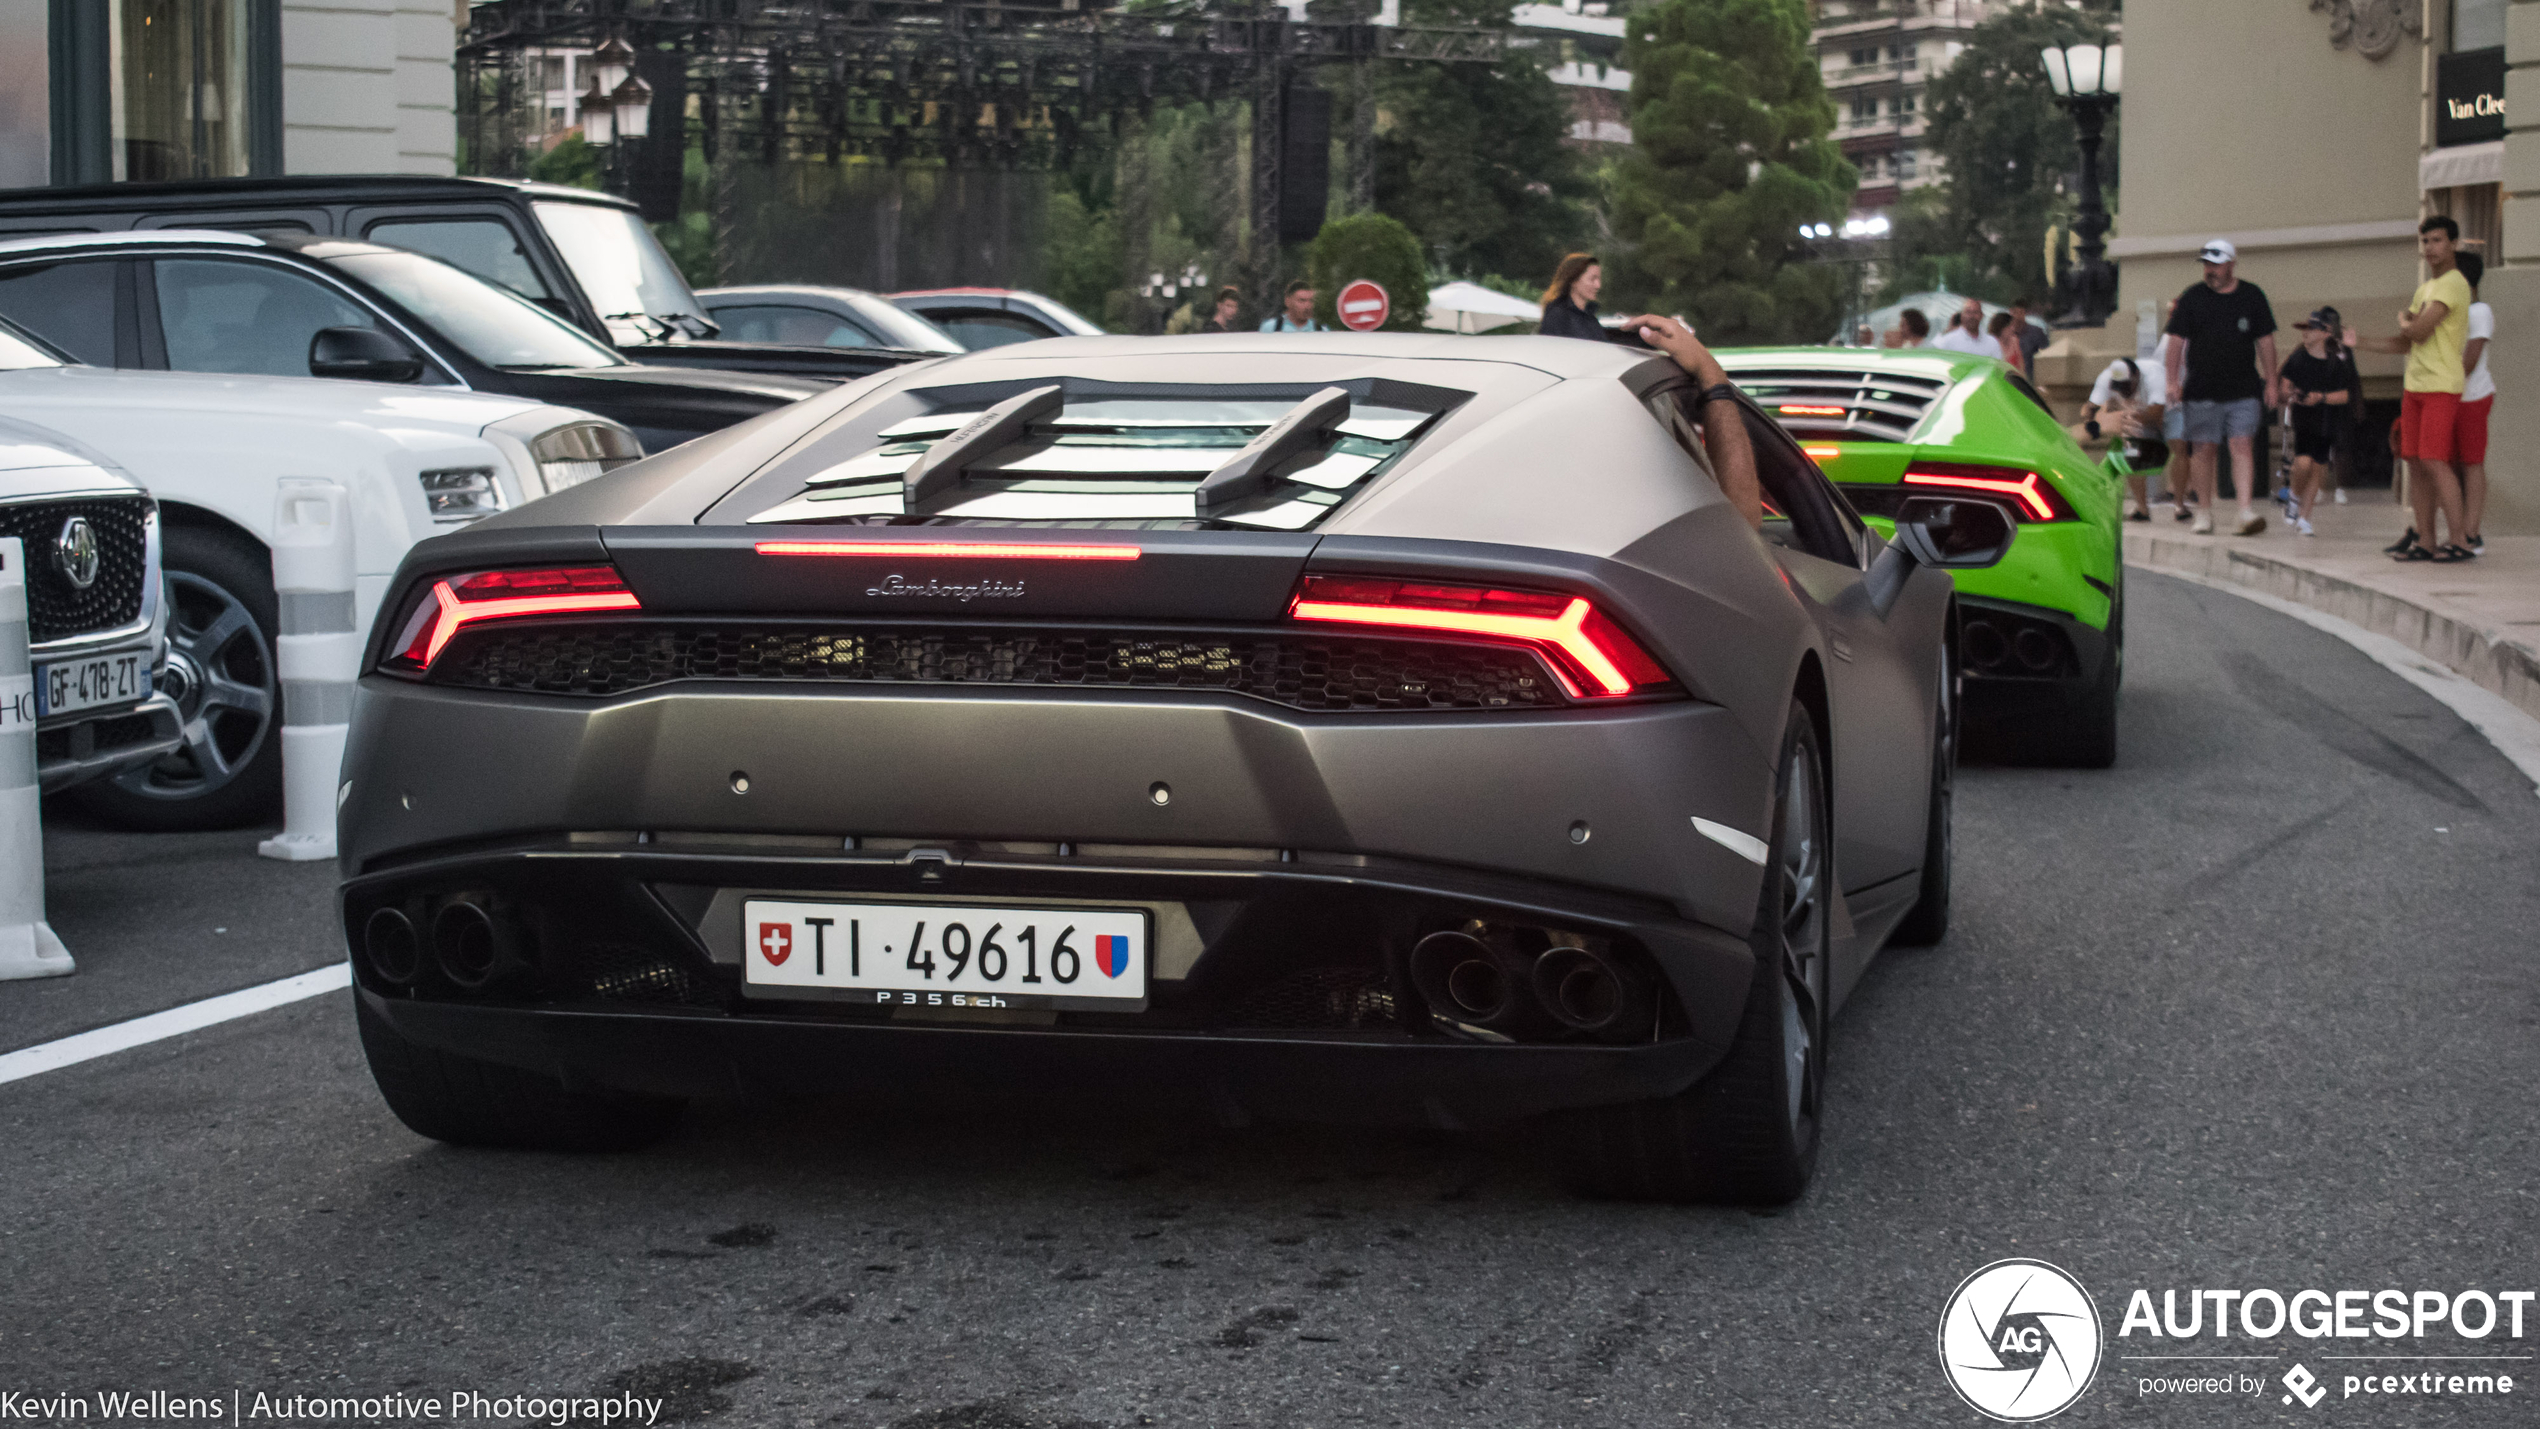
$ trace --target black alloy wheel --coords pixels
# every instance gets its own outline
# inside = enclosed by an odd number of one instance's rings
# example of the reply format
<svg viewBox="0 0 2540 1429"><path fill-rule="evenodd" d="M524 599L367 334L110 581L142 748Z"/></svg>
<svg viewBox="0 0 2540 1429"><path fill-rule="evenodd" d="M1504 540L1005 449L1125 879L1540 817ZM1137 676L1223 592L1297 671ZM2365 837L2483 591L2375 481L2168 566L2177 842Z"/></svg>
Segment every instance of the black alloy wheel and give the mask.
<svg viewBox="0 0 2540 1429"><path fill-rule="evenodd" d="M1950 920L1954 855L1954 785L1960 745L1963 674L1953 649L1943 646L1935 700L1935 728L1925 850L1917 901L1890 937L1893 944L1918 947L1936 944L1947 932Z"/></svg>
<svg viewBox="0 0 2540 1429"><path fill-rule="evenodd" d="M273 641L278 605L264 553L247 554L239 540L179 526L168 532L164 592L170 608L168 658L162 687L178 704L185 742L174 751L80 790L81 801L115 822L148 832L224 829L271 819L280 808L282 696Z"/></svg>
<svg viewBox="0 0 2540 1429"><path fill-rule="evenodd" d="M1830 990L1830 819L1822 747L1810 712L1795 702L1789 713L1776 786L1776 805L1756 920L1750 935L1755 970L1734 1043L1725 1058L1699 1082L1674 1096L1566 1113L1557 1118L1560 1175L1586 1194L1655 1201L1784 1204L1802 1196L1814 1172L1822 1119Z"/></svg>

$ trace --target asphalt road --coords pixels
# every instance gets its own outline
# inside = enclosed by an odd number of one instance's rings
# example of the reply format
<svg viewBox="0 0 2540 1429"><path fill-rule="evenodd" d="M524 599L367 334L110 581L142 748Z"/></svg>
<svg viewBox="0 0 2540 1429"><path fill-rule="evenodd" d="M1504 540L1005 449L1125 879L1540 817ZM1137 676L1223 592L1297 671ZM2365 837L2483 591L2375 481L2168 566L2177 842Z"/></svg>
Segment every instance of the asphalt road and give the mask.
<svg viewBox="0 0 2540 1429"><path fill-rule="evenodd" d="M1971 766L1962 781L1956 930L1940 948L1884 955L1837 1021L1826 1145L1812 1194L1780 1214L1585 1203L1563 1193L1515 1135L1195 1125L1096 1093L986 1105L879 1087L791 1105L704 1105L658 1150L602 1160L454 1151L411 1136L379 1104L336 995L0 1088L0 1388L272 1393L667 1393L666 1422L849 1426L1983 1424L1943 1383L1933 1333L1952 1287L1987 1261L2033 1255L2071 1269L2096 1295L2111 1359L2064 1424L2532 1424L2531 1385L2504 1401L2280 1401L2144 1398L2115 1322L2131 1287L2532 1287L2540 1072L2540 797L2449 711L2323 633L2230 596L2135 572L2121 765L2103 773ZM333 961L329 868L256 861L251 834L144 840L56 823L50 830L53 921L84 965L77 979L0 986L0 1047L14 1047ZM2530 1354L2539 1316L2523 1341L2430 1339L2382 1349Z"/></svg>

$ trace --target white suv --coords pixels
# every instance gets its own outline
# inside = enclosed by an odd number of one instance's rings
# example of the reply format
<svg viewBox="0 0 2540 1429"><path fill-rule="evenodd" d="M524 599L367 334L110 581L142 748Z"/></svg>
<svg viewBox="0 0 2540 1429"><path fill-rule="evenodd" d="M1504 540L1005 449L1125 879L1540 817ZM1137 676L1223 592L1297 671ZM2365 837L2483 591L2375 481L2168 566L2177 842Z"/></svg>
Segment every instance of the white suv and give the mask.
<svg viewBox="0 0 2540 1429"><path fill-rule="evenodd" d="M389 576L412 544L633 461L642 450L626 427L579 411L511 397L350 381L99 369L81 365L23 331L0 321L0 415L60 432L109 458L157 498L170 645L160 687L179 712L183 738L169 753L83 788L77 797L118 822L146 830L230 827L265 820L279 811L281 708L290 694L278 677L275 652L282 611L270 564L281 481L314 477L342 485L352 514L357 576L352 629L367 631Z"/></svg>

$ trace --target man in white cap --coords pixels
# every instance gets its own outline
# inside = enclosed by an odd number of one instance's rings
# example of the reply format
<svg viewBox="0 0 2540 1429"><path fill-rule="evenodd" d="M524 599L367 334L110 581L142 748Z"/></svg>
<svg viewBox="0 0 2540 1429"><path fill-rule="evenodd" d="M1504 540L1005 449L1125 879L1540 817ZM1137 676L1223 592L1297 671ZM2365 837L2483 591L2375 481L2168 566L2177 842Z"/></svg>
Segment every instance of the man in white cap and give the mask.
<svg viewBox="0 0 2540 1429"><path fill-rule="evenodd" d="M2162 367L2171 374L2186 374L2174 396L2183 399L2182 435L2189 451L2192 479L2200 505L2193 531L2209 534L2214 528L2220 448L2229 446L2239 505L2238 535L2255 535L2265 531L2265 518L2257 513L2254 438L2266 412L2278 404L2276 320L2261 288L2236 279L2236 246L2218 238L2201 249L2204 279L2181 293L2166 327Z"/></svg>

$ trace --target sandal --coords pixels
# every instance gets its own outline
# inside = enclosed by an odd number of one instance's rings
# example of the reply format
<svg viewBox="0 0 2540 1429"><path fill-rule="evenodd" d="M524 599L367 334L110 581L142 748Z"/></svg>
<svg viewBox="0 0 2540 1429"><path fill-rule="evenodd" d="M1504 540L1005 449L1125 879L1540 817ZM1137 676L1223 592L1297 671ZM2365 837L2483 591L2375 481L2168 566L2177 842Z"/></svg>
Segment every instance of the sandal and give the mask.
<svg viewBox="0 0 2540 1429"><path fill-rule="evenodd" d="M2469 561L2475 559L2475 553L2457 544L2445 544L2430 559L2438 563L2456 563Z"/></svg>
<svg viewBox="0 0 2540 1429"><path fill-rule="evenodd" d="M2418 545L2416 529L2411 525L2396 542L2383 548L2384 552L2393 556L2404 558L2404 554Z"/></svg>
<svg viewBox="0 0 2540 1429"><path fill-rule="evenodd" d="M2435 552L2421 545L2412 545L2393 553L2391 559L2400 562L2427 562L2439 559Z"/></svg>

